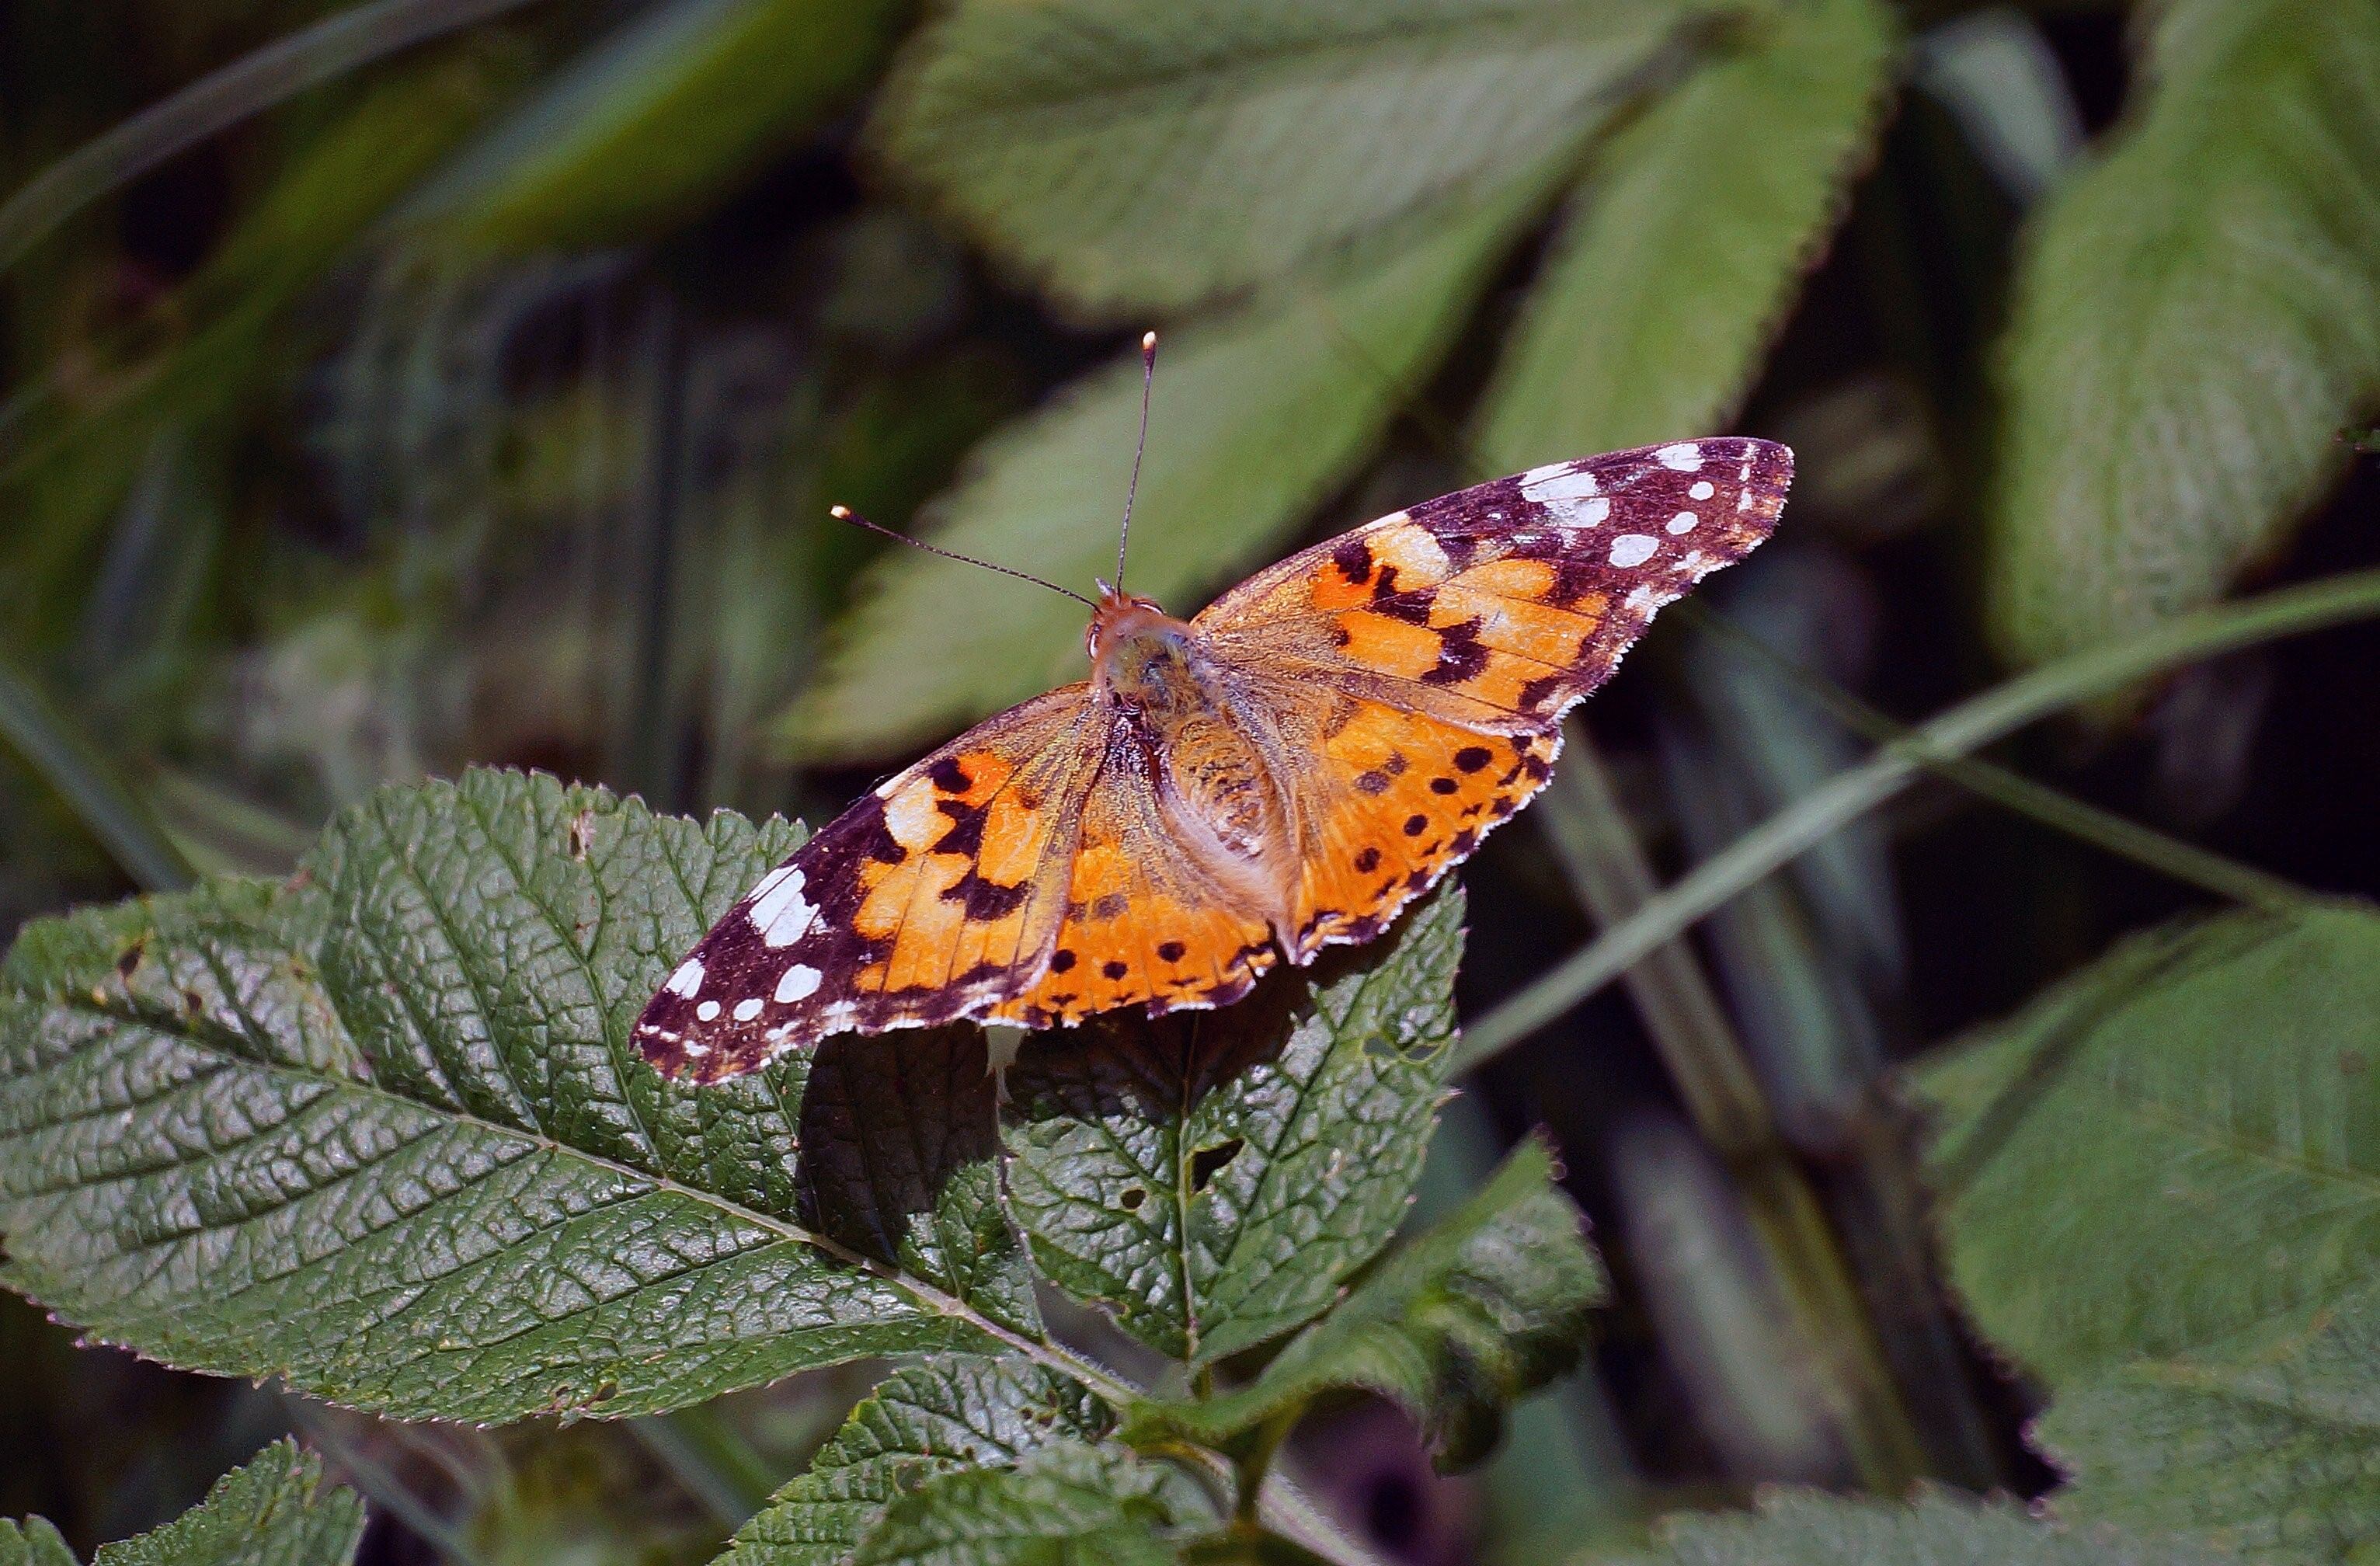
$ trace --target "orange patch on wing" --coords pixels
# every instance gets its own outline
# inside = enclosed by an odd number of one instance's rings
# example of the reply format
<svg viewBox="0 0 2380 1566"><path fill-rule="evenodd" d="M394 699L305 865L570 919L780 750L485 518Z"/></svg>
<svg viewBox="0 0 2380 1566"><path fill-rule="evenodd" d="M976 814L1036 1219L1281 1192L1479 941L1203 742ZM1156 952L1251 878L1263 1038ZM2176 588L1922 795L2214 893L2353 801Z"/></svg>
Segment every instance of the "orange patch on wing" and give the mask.
<svg viewBox="0 0 2380 1566"><path fill-rule="evenodd" d="M1341 650L1347 659L1388 674L1414 679L1438 667L1444 638L1430 627L1368 611L1353 611L1338 615L1337 624L1345 639Z"/></svg>
<svg viewBox="0 0 2380 1566"><path fill-rule="evenodd" d="M1323 746L1324 787L1307 790L1308 840L1295 912L1298 950L1306 955L1331 940L1366 940L1447 868L1470 854L1483 835L1542 786L1560 742L1552 735L1489 736L1379 703L1367 703Z"/></svg>

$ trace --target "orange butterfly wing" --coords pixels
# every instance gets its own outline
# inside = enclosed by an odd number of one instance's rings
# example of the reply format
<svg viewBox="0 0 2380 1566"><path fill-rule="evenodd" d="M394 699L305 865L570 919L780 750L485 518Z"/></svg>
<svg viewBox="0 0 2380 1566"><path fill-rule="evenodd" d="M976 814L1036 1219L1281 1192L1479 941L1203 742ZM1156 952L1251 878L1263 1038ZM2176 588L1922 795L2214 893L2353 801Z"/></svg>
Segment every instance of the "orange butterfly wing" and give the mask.
<svg viewBox="0 0 2380 1566"><path fill-rule="evenodd" d="M1252 701L1267 710L1287 757L1302 868L1293 910L1293 949L1302 962L1326 942L1366 941L1543 785L1560 748L1561 714L1607 679L1660 607L1758 545L1773 528L1791 478L1791 453L1775 443L1729 437L1641 449L1549 467L1481 485L1380 519L1281 562L1224 596L1193 622Z"/></svg>
<svg viewBox="0 0 2380 1566"><path fill-rule="evenodd" d="M1237 1000L1284 952L1302 964L1328 942L1367 940L1543 785L1560 747L1560 716L1609 675L1659 607L1755 546L1772 528L1791 474L1791 453L1765 441L1715 439L1553 465L1396 513L1278 564L1225 595L1186 627L1215 687L1183 725L1160 730L1087 683L1069 686L990 720L868 795L757 884L672 973L636 1025L638 1043L662 1069L713 1081L844 1029L874 1032L974 1017L1043 1026L1138 1002L1153 1014ZM1231 852L1186 796L1210 785L1254 814L1221 818Z"/></svg>
<svg viewBox="0 0 2380 1566"><path fill-rule="evenodd" d="M1099 760L1085 722L1090 687L1077 683L996 716L880 785L813 836L740 900L666 979L635 1026L637 1043L659 1068L709 1081L755 1069L774 1055L840 1031L928 1026L976 1014L1037 981L1065 915L1073 842Z"/></svg>
<svg viewBox="0 0 2380 1566"><path fill-rule="evenodd" d="M1239 887L1225 884L1199 859L1184 851L1162 803L1158 758L1148 752L1125 719L1113 717L1099 777L1085 802L1074 851L1066 916L1041 978L1031 989L986 1011L986 1019L1035 1027L1074 1024L1100 1011L1144 1002L1152 1015L1181 1008L1220 1005L1240 999L1278 959L1269 921Z"/></svg>

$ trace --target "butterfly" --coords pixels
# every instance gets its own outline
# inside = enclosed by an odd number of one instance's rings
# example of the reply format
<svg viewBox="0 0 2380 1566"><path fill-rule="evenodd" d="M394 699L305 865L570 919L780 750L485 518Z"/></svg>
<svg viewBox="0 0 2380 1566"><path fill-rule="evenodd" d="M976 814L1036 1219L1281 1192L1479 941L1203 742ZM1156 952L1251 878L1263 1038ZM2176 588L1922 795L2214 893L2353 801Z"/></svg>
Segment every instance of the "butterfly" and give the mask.
<svg viewBox="0 0 2380 1566"><path fill-rule="evenodd" d="M1389 515L1260 570L1188 621L1103 583L1086 636L1091 675L993 717L876 787L765 875L668 976L634 1028L643 1053L664 1072L715 1082L846 1030L870 1033L972 1019L1042 1029L1132 1005L1150 1014L1231 1003L1279 962L1305 965L1328 945L1368 941L1544 786L1561 747L1561 715L1607 679L1659 609L1769 536L1792 476L1791 451L1760 439L1712 437L1540 467Z"/></svg>

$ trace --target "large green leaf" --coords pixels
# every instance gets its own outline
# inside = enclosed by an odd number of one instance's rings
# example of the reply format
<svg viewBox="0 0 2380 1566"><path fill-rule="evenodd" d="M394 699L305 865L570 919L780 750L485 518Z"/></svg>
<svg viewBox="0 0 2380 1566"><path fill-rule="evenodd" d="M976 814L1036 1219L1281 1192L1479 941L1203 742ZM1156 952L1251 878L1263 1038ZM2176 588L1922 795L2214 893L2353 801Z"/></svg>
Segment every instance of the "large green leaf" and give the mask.
<svg viewBox="0 0 2380 1566"><path fill-rule="evenodd" d="M2061 1516L2109 1522L2144 1533L2194 1534L2255 1560L2308 1565L2368 1560L2380 1536L2380 1289L2366 1288L2210 1353L2138 1361L2084 1382L2062 1395L2035 1425L2032 1438L2069 1476L2052 1502Z"/></svg>
<svg viewBox="0 0 2380 1566"><path fill-rule="evenodd" d="M1013 1466L962 1468L933 1475L895 1499L852 1559L857 1566L1160 1566L1177 1558L1166 1534L1180 1524L1203 1520L1185 1505L1182 1487L1161 1468L1139 1462L1123 1449L1062 1441L1028 1453Z"/></svg>
<svg viewBox="0 0 2380 1566"><path fill-rule="evenodd" d="M861 85L891 44L901 7L886 0L674 0L641 14L573 66L469 150L406 208L407 221L431 223L475 242L516 249L590 244L649 237L657 220L675 219L718 195Z"/></svg>
<svg viewBox="0 0 2380 1566"><path fill-rule="evenodd" d="M347 1566L355 1558L364 1529L364 1508L353 1490L324 1484L320 1459L285 1439L266 1447L250 1463L219 1478L200 1504L156 1530L99 1548L92 1566ZM73 1555L51 1524L35 1516L21 1525L0 1519L0 1566L76 1566Z"/></svg>
<svg viewBox="0 0 2380 1566"><path fill-rule="evenodd" d="M803 1062L703 1091L665 1082L638 1059L627 1032L637 1011L692 939L800 838L784 823L657 819L634 801L532 775L475 771L459 783L385 790L340 818L285 887L237 881L29 926L0 972L0 1228L9 1245L6 1279L97 1336L193 1369L286 1378L302 1391L404 1415L496 1421L543 1409L633 1413L677 1405L852 1355L1024 1341L1029 1306L988 1202L986 1095L953 1086L983 1072L981 1042L936 1035L828 1041L807 1070L843 1081L847 1050L910 1086L893 1123L869 1123L895 1101L845 1086L805 1110ZM903 1159L859 1167L860 1148L907 1146Z"/></svg>
<svg viewBox="0 0 2380 1566"><path fill-rule="evenodd" d="M1756 1514L1676 1515L1664 1524L1665 1545L1647 1559L1666 1566L2216 1566L2224 1557L2194 1546L2136 1539L2106 1528L2059 1528L2035 1521L2012 1505L1979 1505L1939 1491L1925 1491L1909 1504L1843 1499L1802 1490L1766 1495Z"/></svg>
<svg viewBox="0 0 2380 1566"><path fill-rule="evenodd" d="M2057 1384L2140 1354L2170 1354L2218 1341L2380 1279L2380 913L2350 905L2284 920L2246 913L2136 940L1920 1078L1941 1116L1932 1157L1947 1189L1942 1213L1952 1275L1983 1329Z"/></svg>
<svg viewBox="0 0 2380 1566"><path fill-rule="evenodd" d="M1171 309L1288 271L1327 249L1377 230L1442 198L1572 149L1615 107L1622 82L1692 5L1658 0L1209 0L1187 6L1147 6L1135 0L967 0L918 37L897 69L874 131L888 156L1004 260L1077 309L1106 312Z"/></svg>
<svg viewBox="0 0 2380 1566"><path fill-rule="evenodd" d="M1990 509L1989 617L2009 655L2029 663L2135 629L2220 595L2244 565L2270 552L2349 458L2340 429L2380 398L2380 0L2168 0L2150 32L2138 103L2107 153L2073 178L2039 214L2019 273L2005 354L2006 444Z"/></svg>
<svg viewBox="0 0 2380 1566"><path fill-rule="evenodd" d="M2292 919L2242 913L2131 941L1990 1035L1933 1065L1921 1079L1940 1120L1933 1154L1952 1274L1981 1327L2046 1377L2056 1398L2041 1436L2073 1478L2059 1509L2164 1530L2193 1530L2279 1560L2342 1560L2350 1544L2380 1536L2380 914L2359 905L2320 908Z"/></svg>
<svg viewBox="0 0 2380 1566"><path fill-rule="evenodd" d="M1076 1382L1016 1360L946 1354L897 1371L856 1410L806 1473L784 1487L741 1531L717 1566L832 1566L850 1558L893 1501L931 1475L963 1469L1005 1466L1050 1441L1096 1442L1109 1426L1105 1413Z"/></svg>
<svg viewBox="0 0 2380 1566"><path fill-rule="evenodd" d="M1371 453L1411 378L1427 370L1459 323L1505 240L1548 184L1542 170L1401 250L1311 287L1287 286L1253 306L1187 327L1162 346L1132 543L1131 586L1183 612L1195 595L1257 564ZM860 606L843 624L826 674L783 726L789 743L811 755L882 755L1082 674L1084 609L1055 595L908 550L895 550L870 574ZM1113 571L1117 522L1134 455L1142 379L1136 352L1074 385L1048 407L992 437L973 458L971 478L934 507L927 535L939 546L1027 569L1080 590Z"/></svg>
<svg viewBox="0 0 2380 1566"><path fill-rule="evenodd" d="M1179 1358L1205 1364L1297 1326L1330 1304L1341 1281L1390 1239L1418 1176L1441 1087L1452 1021L1451 988L1462 944L1463 898L1451 889L1413 912L1394 936L1358 952L1332 952L1309 971L1276 975L1234 1007L1147 1021L1109 1021L1028 1039L1010 1074L1008 1205L1043 1273L1074 1296L1107 1307L1135 1337Z"/></svg>
<svg viewBox="0 0 2380 1566"><path fill-rule="evenodd" d="M1165 1429L1219 1447L1269 1422L1292 1417L1315 1398L1332 1390L1364 1388L1394 1400L1422 1425L1446 1467L1466 1466L1493 1448L1508 1404L1567 1369L1575 1362L1590 1309L1603 1298L1604 1282L1575 1207L1551 1183L1554 1163L1542 1142L1524 1142L1478 1194L1447 1220L1392 1255L1340 1305L1289 1343L1253 1385L1210 1400L1145 1405L1135 1413L1131 1439Z"/></svg>
<svg viewBox="0 0 2380 1566"><path fill-rule="evenodd" d="M1732 48L1705 64L1603 148L1522 314L1477 416L1477 443L1491 468L1500 471L1724 428L1754 380L1769 340L1846 206L1848 183L1868 155L1900 53L1900 27L1882 0L1797 0L1742 26Z"/></svg>

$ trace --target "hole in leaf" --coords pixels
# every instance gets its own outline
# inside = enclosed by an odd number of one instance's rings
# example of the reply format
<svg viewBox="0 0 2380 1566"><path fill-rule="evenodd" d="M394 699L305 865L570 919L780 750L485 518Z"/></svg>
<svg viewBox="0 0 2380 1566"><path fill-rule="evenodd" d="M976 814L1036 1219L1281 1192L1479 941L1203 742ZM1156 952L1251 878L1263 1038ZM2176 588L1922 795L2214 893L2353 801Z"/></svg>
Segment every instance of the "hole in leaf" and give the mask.
<svg viewBox="0 0 2380 1566"><path fill-rule="evenodd" d="M1147 1193L1142 1187L1133 1186L1125 1189L1120 1196L1121 1205L1127 1210L1137 1210L1146 1200Z"/></svg>
<svg viewBox="0 0 2380 1566"><path fill-rule="evenodd" d="M1199 1149L1193 1154L1189 1168L1189 1181L1193 1192L1202 1192L1208 1186L1215 1175L1236 1157L1245 1145L1243 1138L1233 1137L1213 1147Z"/></svg>

